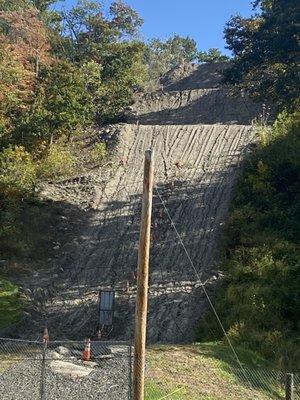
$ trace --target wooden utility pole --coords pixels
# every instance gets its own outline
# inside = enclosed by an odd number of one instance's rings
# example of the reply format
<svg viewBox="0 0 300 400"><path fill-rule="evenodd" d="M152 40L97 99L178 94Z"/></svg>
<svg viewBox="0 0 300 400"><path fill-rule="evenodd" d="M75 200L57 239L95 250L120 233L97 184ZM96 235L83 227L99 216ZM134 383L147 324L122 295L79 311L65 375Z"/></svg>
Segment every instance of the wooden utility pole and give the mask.
<svg viewBox="0 0 300 400"><path fill-rule="evenodd" d="M294 400L294 376L292 373L288 373L287 375L286 373L286 382L285 389L286 393L285 398L287 400Z"/></svg>
<svg viewBox="0 0 300 400"><path fill-rule="evenodd" d="M134 356L133 383L133 400L144 400L145 362L146 331L147 317L148 293L149 262L150 244L151 217L152 209L153 184L154 166L154 155L151 149L145 152L144 169L142 213L139 244L138 261L137 290L135 321Z"/></svg>

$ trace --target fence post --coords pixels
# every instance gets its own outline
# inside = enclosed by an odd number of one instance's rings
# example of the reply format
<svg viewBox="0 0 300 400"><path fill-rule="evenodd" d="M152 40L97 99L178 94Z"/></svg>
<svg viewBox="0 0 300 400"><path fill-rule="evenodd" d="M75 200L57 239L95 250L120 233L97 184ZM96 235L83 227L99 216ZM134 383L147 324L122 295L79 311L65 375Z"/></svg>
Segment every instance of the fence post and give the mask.
<svg viewBox="0 0 300 400"><path fill-rule="evenodd" d="M45 375L46 359L46 355L47 347L49 339L49 334L47 326L44 329L43 340L42 345L43 343L42 362L41 382L40 391L40 396L41 400L46 400L45 383Z"/></svg>
<svg viewBox="0 0 300 400"><path fill-rule="evenodd" d="M129 344L129 378L128 376L129 380L128 386L129 384L128 396L128 400L132 400L132 341L130 341Z"/></svg>
<svg viewBox="0 0 300 400"><path fill-rule="evenodd" d="M45 385L45 371L46 355L47 345L47 341L44 341L43 344L42 362L41 382L40 393L40 399L42 400L46 400Z"/></svg>
<svg viewBox="0 0 300 400"><path fill-rule="evenodd" d="M292 373L288 373L287 375L286 373L286 378L285 393L286 391L285 399L288 400L294 400L294 376Z"/></svg>

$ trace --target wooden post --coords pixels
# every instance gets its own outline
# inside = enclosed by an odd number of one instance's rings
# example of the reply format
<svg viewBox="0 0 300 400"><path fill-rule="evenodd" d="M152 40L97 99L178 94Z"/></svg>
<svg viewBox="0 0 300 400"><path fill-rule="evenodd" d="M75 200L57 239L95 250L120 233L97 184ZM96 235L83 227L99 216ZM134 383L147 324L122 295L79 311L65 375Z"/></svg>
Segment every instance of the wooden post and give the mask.
<svg viewBox="0 0 300 400"><path fill-rule="evenodd" d="M143 189L142 212L139 245L138 259L137 292L135 318L134 358L133 379L133 400L144 400L145 362L146 331L147 317L148 293L149 262L151 221L153 189L154 155L150 149L145 152Z"/></svg>
<svg viewBox="0 0 300 400"><path fill-rule="evenodd" d="M288 373L287 375L286 373L286 380L285 393L286 391L285 399L288 400L294 400L294 377L292 373Z"/></svg>
<svg viewBox="0 0 300 400"><path fill-rule="evenodd" d="M43 336L43 341L42 360L41 380L40 387L40 398L41 400L45 400L46 399L45 384L45 378L46 360L46 356L47 348L49 341L49 334L47 326L45 326Z"/></svg>

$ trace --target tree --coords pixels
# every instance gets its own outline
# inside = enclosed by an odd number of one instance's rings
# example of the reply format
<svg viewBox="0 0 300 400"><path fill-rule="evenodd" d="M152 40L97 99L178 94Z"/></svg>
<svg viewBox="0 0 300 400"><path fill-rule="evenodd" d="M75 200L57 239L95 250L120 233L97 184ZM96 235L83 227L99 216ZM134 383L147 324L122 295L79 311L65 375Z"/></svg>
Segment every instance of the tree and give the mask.
<svg viewBox="0 0 300 400"><path fill-rule="evenodd" d="M145 55L145 62L148 68L149 80L154 80L158 78L169 70L183 63L196 60L198 52L196 42L192 39L188 37L180 37L179 35L175 35L164 41L157 39L152 39L146 48Z"/></svg>
<svg viewBox="0 0 300 400"><path fill-rule="evenodd" d="M43 24L38 18L36 10L30 8L26 10L14 11L0 11L0 72L1 76L0 87L0 137L4 137L10 134L14 128L14 121L18 119L28 108L33 95L35 81L41 63L48 65L51 63L50 48L46 30Z"/></svg>
<svg viewBox="0 0 300 400"><path fill-rule="evenodd" d="M292 369L299 366L299 294L300 276L297 272L300 260L300 204L299 200L300 186L299 180L300 168L299 152L300 148L300 122L299 111L292 114L285 112L280 114L270 130L268 141L258 144L256 149L245 162L243 171L237 183L226 228L224 233L223 264L224 280L218 291L215 302L218 312L231 339L258 352L262 353L270 360L275 359L281 369ZM223 334L210 312L206 319L206 326L202 324L202 340L207 340L211 332Z"/></svg>
<svg viewBox="0 0 300 400"><path fill-rule="evenodd" d="M42 12L44 12L48 10L49 6L57 2L57 0L29 0L32 5L38 10Z"/></svg>
<svg viewBox="0 0 300 400"><path fill-rule="evenodd" d="M36 85L35 92L35 98L30 107L18 124L16 137L29 148L34 148L36 142L44 141L46 145L50 145L55 141L63 137L67 141L81 128L83 128L91 122L94 114L94 108L87 87L87 83L88 72L84 76L80 70L67 61L58 60L49 67L43 67Z"/></svg>
<svg viewBox="0 0 300 400"><path fill-rule="evenodd" d="M101 5L97 2L82 0L69 11L62 14L64 25L64 43L65 53L70 60L80 65L91 60L98 65L99 77L98 82L99 86L95 89L95 79L93 89L95 95L94 100L96 107L96 118L98 123L102 123L114 121L132 101L133 90L142 83L144 74L143 59L144 44L133 39L142 23L142 20L135 11L121 1L113 2L110 8L109 16L105 17Z"/></svg>
<svg viewBox="0 0 300 400"><path fill-rule="evenodd" d="M49 6L57 2L57 0L16 0L10 1L4 0L0 0L0 10L3 11L14 11L25 10L29 7L32 7L42 12L47 11ZM64 0L59 0L62 1Z"/></svg>
<svg viewBox="0 0 300 400"><path fill-rule="evenodd" d="M101 94L96 102L97 116L98 123L113 122L121 118L126 107L132 103L133 99L133 90L142 87L145 79L146 72L143 63L143 59L144 45L139 42L125 42L112 44L110 49L107 53L105 61L102 65L102 87L100 91Z"/></svg>
<svg viewBox="0 0 300 400"><path fill-rule="evenodd" d="M13 0L15 1L0 0L0 11L17 11L26 9L30 4L29 0Z"/></svg>
<svg viewBox="0 0 300 400"><path fill-rule="evenodd" d="M222 54L220 50L216 48L212 48L207 51L208 52L202 51L198 52L197 58L200 63L209 63L224 62L229 61L230 58L227 56Z"/></svg>
<svg viewBox="0 0 300 400"><path fill-rule="evenodd" d="M51 62L50 51L50 44L48 38L47 31L44 25L38 17L38 11L32 7L27 10L6 12L0 12L0 31L2 34L4 40L12 45L20 60L28 70L34 70L35 74L38 75L40 63L47 64Z"/></svg>
<svg viewBox="0 0 300 400"><path fill-rule="evenodd" d="M69 40L73 47L72 59L78 61L92 59L97 62L101 62L105 56L106 50L111 44L119 41L125 37L128 38L136 35L140 26L142 25L143 21L133 9L126 5L121 1L113 2L110 8L110 12L108 18L105 17L101 4L96 1L85 0L81 0L67 12L62 12L63 27L64 29L63 33Z"/></svg>
<svg viewBox="0 0 300 400"><path fill-rule="evenodd" d="M298 24L300 11L298 0L269 0L267 1L256 1L253 6L261 8L261 13L249 18L243 18L239 15L232 18L227 24L225 30L225 36L228 48L232 51L235 57L232 67L225 72L226 81L246 89L253 98L260 100L271 100L281 108L285 106L294 104L298 96L299 78L298 70L299 52L299 39Z"/></svg>
<svg viewBox="0 0 300 400"><path fill-rule="evenodd" d="M120 37L125 36L135 36L138 32L139 28L143 25L143 20L138 13L129 6L125 4L120 0L117 1L113 2L110 8L110 13L112 18L110 22L110 25L115 28L118 32Z"/></svg>
<svg viewBox="0 0 300 400"><path fill-rule="evenodd" d="M181 37L178 35L174 35L166 41L163 47L168 54L172 57L170 57L171 67L175 67L185 62L191 62L195 60L197 56L197 46L195 40L188 37Z"/></svg>
<svg viewBox="0 0 300 400"><path fill-rule="evenodd" d="M23 65L11 44L6 42L4 37L0 34L0 74L1 78L0 83L0 138L3 138L11 132L13 128L13 123L14 115L17 115L23 111L26 106L26 101L30 98L31 92L29 83L31 79L31 74Z"/></svg>

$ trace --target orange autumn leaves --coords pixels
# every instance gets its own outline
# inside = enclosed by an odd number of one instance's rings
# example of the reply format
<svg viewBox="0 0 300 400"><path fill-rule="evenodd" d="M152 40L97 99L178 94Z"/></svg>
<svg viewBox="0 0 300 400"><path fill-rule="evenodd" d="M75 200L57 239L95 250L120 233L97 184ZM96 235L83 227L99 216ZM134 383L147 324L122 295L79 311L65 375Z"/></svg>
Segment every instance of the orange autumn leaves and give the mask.
<svg viewBox="0 0 300 400"><path fill-rule="evenodd" d="M26 107L32 96L39 70L40 64L47 65L51 63L52 59L50 52L50 44L47 35L47 30L43 23L39 18L39 12L34 8L21 11L0 12L0 136L10 128L11 123L10 119L13 115L21 113Z"/></svg>

